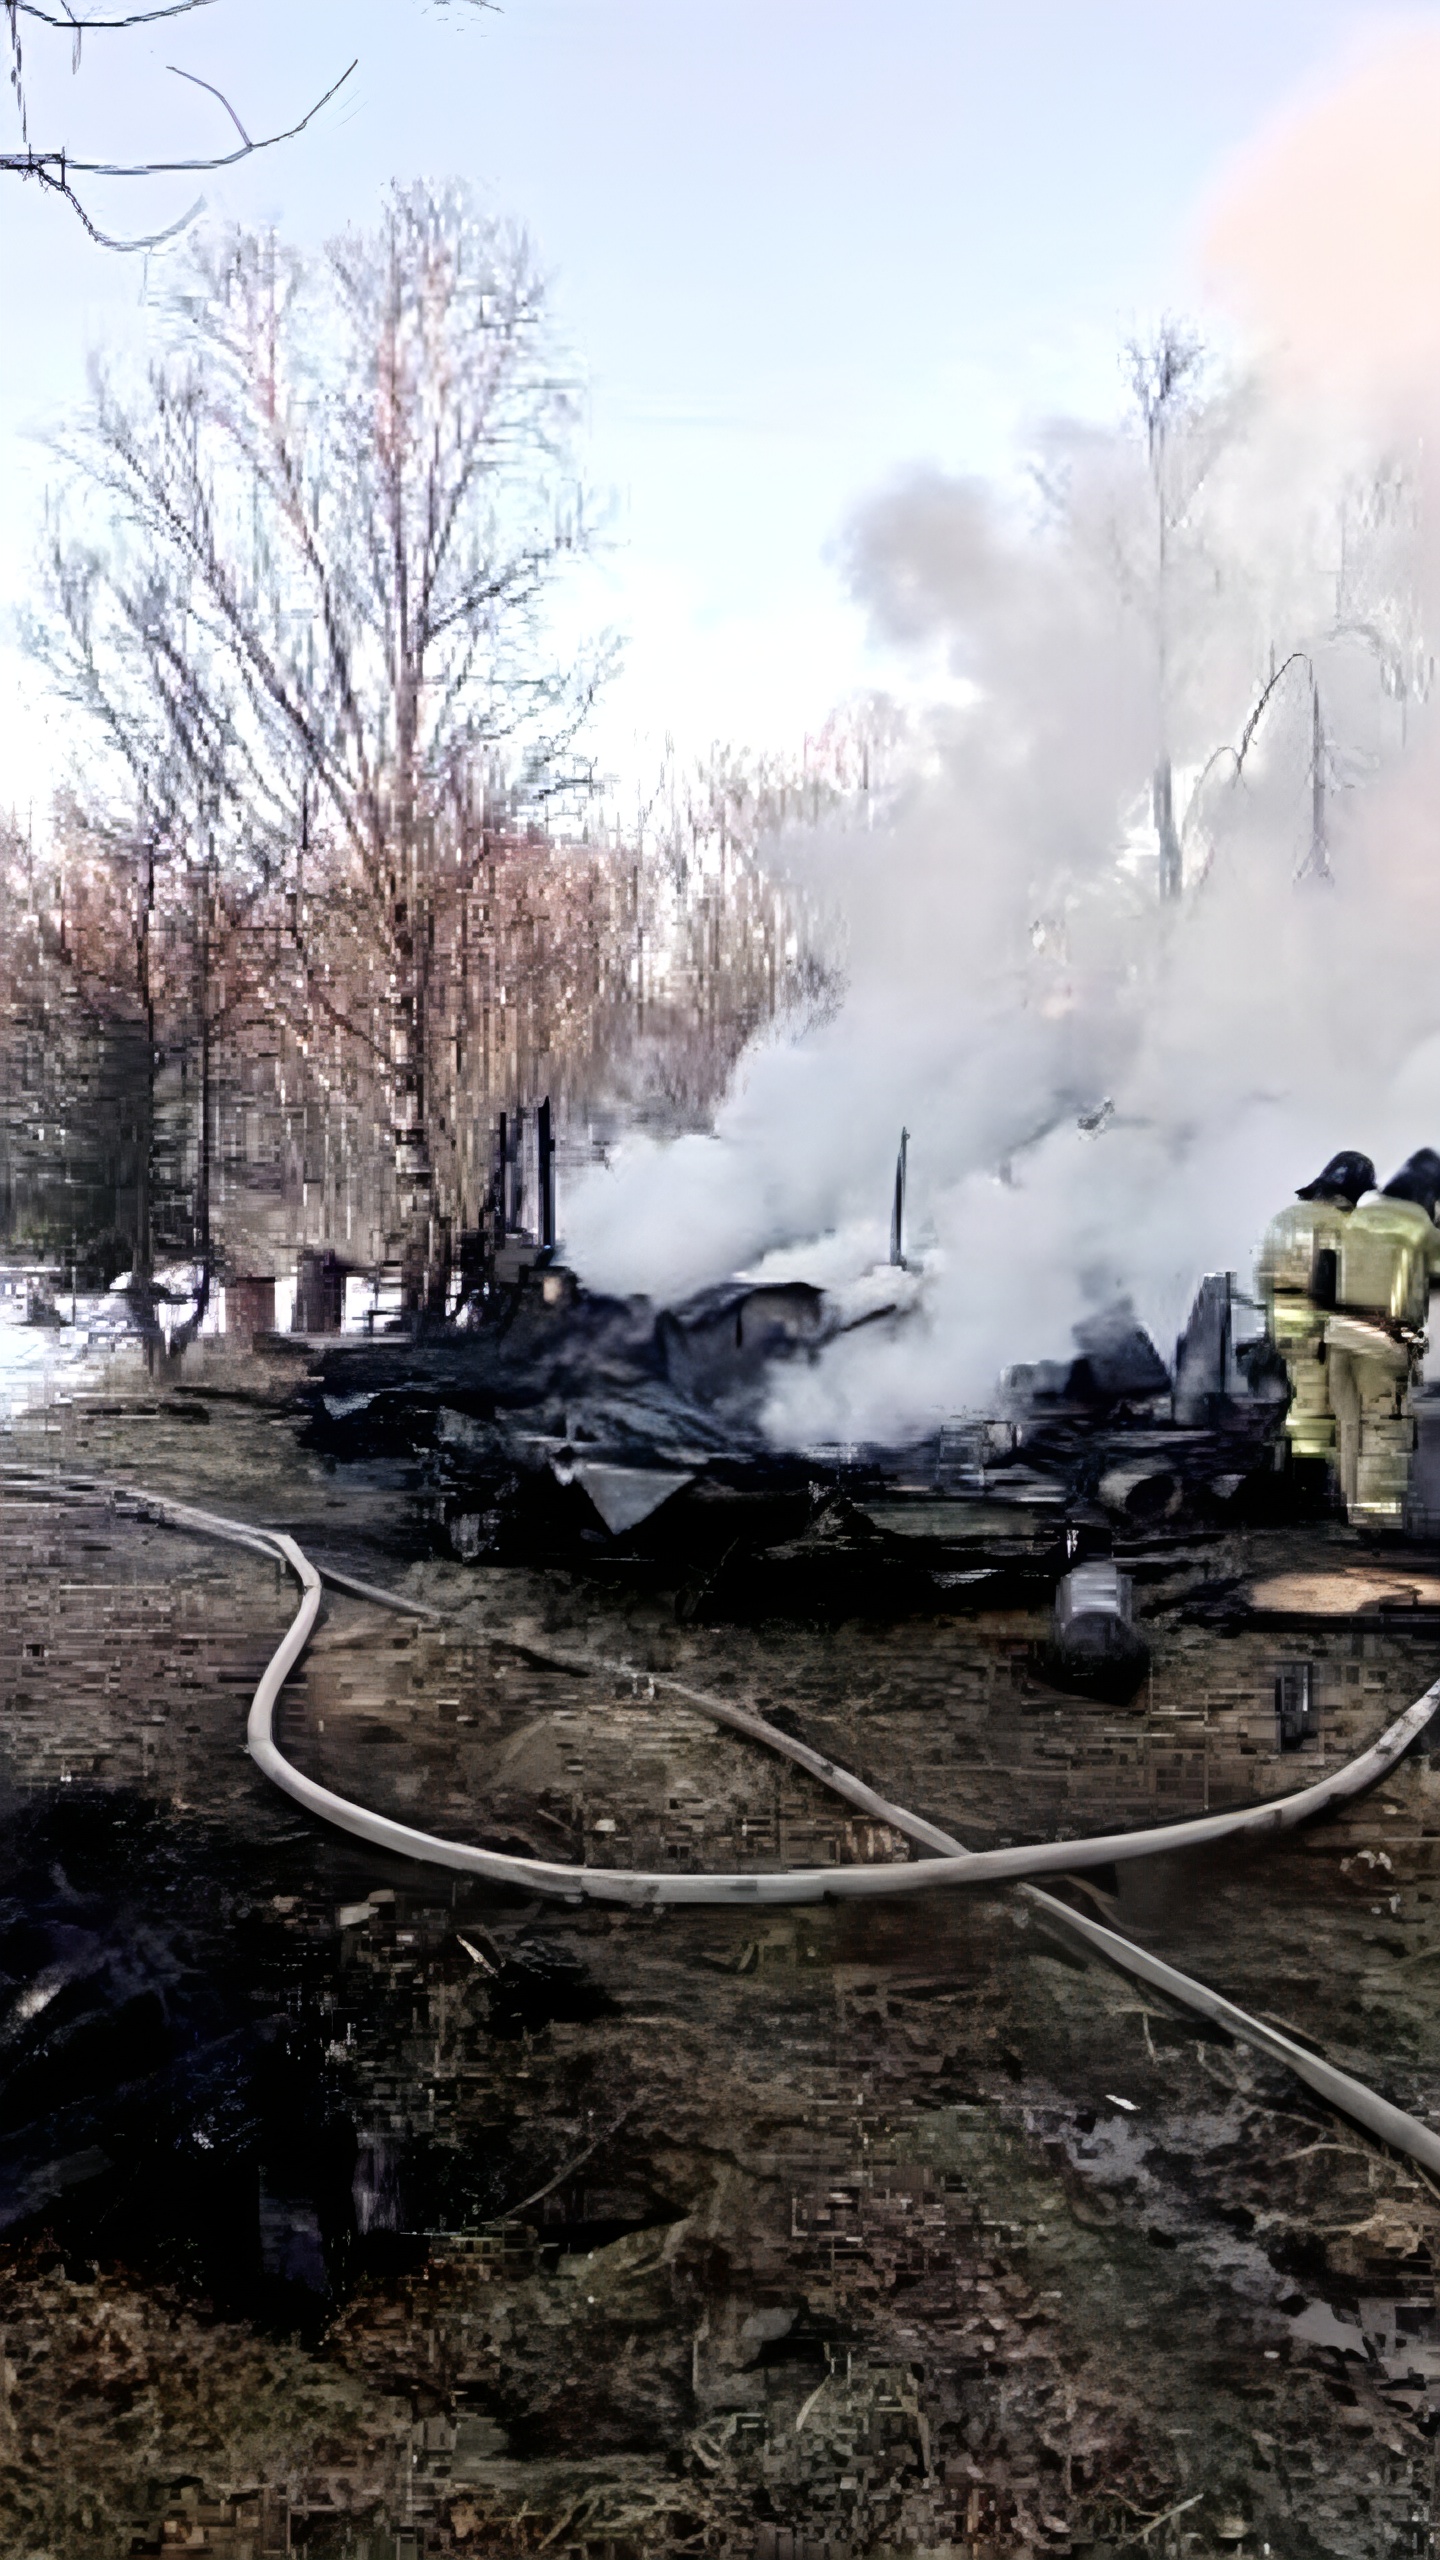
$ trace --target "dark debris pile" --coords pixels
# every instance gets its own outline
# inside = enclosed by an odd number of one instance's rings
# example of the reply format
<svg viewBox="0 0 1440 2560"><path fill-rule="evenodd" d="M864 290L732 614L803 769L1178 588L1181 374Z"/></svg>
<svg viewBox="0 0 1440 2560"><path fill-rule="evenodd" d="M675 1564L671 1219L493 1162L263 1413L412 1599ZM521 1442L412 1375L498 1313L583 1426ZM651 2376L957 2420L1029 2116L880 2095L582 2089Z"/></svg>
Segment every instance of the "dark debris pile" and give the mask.
<svg viewBox="0 0 1440 2560"><path fill-rule="evenodd" d="M674 1589L681 1619L882 1615L1034 1601L1080 1557L1107 1554L1116 1535L1173 1538L1273 1512L1294 1496L1276 1467L1284 1388L1268 1368L1264 1344L1233 1352L1229 1306L1207 1282L1171 1373L1124 1304L1078 1330L1074 1358L1011 1373L998 1419L959 1422L904 1448L779 1449L766 1437L761 1416L777 1364L815 1359L837 1330L821 1292L801 1285L715 1288L673 1310L588 1295L556 1272L522 1292L502 1321L432 1339L317 1345L301 1392L309 1443L337 1467L377 1469L412 1497L432 1536L460 1560L556 1566Z"/></svg>

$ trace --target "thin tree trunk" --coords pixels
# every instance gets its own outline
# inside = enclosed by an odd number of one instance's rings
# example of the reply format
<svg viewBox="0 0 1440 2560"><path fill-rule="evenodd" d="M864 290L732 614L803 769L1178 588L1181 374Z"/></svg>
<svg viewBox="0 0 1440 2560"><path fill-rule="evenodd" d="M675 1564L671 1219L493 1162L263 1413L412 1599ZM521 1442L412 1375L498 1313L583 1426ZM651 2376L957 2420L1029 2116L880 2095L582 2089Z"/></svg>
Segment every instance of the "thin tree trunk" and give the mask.
<svg viewBox="0 0 1440 2560"><path fill-rule="evenodd" d="M144 1066L141 1093L141 1124L137 1134L137 1181L134 1255L128 1296L133 1319L146 1345L147 1364L153 1367L160 1338L154 1287L153 1214L153 1165L156 1131L156 1015L151 960L151 936L155 896L155 850L153 840L146 841L141 902L135 937L137 992L139 996L144 1040Z"/></svg>
<svg viewBox="0 0 1440 2560"><path fill-rule="evenodd" d="M191 1240L199 1267L199 1280L192 1312L170 1341L168 1360L176 1365L198 1335L209 1308L213 1275L211 1219L212 1122L213 1102L210 962L211 950L210 925L212 886L208 873L201 887L201 910L196 941L199 1038L199 1104L196 1173Z"/></svg>

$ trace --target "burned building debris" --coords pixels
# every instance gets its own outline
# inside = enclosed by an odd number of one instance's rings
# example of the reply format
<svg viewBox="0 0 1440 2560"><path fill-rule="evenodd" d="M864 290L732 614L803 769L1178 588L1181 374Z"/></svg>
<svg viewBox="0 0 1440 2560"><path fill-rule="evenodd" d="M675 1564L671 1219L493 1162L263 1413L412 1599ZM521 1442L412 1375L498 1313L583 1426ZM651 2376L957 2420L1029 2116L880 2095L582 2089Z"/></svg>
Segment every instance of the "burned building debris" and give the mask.
<svg viewBox="0 0 1440 2560"><path fill-rule="evenodd" d="M764 1404L778 1364L817 1358L845 1326L818 1288L732 1283L671 1308L594 1297L550 1270L533 1276L496 1320L439 1341L314 1342L297 1392L311 1446L338 1470L384 1465L443 1549L468 1562L546 1563L671 1588L689 1618L908 1613L1052 1592L1067 1567L1150 1536L1174 1544L1232 1519L1283 1513L1288 1487L1277 1469L1282 1408L1259 1343L1234 1347L1231 1283L1207 1280L1178 1353L1174 1380L1126 1304L1079 1327L1074 1359L1009 1373L999 1420L952 1425L904 1448L784 1450L766 1436Z"/></svg>

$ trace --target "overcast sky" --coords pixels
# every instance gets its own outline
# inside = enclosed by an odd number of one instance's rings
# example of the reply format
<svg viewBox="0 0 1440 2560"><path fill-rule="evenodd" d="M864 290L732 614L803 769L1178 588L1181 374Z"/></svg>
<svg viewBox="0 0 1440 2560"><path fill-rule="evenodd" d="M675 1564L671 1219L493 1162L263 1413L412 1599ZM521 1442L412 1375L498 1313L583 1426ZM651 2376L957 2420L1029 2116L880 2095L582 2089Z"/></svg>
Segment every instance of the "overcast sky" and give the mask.
<svg viewBox="0 0 1440 2560"><path fill-rule="evenodd" d="M554 278L555 309L590 382L589 477L614 503L614 546L595 607L628 635L627 668L606 713L602 744L613 767L647 760L645 739L795 741L850 689L887 678L846 602L830 555L856 500L910 463L1003 471L1032 419L1063 408L1103 416L1119 405L1118 346L1164 310L1198 307L1189 251L1204 199L1290 96L1334 74L1350 45L1400 18L1435 20L1437 7L1398 12L1351 0L506 0L502 10L410 0L217 0L201 14L136 34L91 37L77 78L60 39L27 35L32 138L116 158L209 147L224 138L219 108L166 73L171 62L222 86L254 131L289 122L358 54L354 76L304 137L205 186L213 211L277 224L303 243L372 215L387 178L460 175L529 227ZM93 248L63 207L9 181L0 193L0 601L22 597L46 475L35 433L83 397L86 352L142 326L147 266ZM56 721L38 718L13 654L0 656L0 801L41 795L64 745ZM95 204L116 227L173 217L190 199L183 178L144 199L114 187Z"/></svg>

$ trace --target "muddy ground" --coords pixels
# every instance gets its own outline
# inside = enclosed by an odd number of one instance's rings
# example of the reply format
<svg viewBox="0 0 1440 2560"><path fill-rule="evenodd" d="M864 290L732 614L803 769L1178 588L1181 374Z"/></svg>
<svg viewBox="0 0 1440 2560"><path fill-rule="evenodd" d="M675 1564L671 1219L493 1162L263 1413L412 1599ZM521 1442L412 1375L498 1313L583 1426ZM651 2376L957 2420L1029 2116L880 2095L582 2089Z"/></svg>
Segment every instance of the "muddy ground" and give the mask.
<svg viewBox="0 0 1440 2560"><path fill-rule="evenodd" d="M1431 2551L1440 2384L1440 2197L1272 2067L1061 1946L1003 1892L762 1916L568 1911L405 1865L314 1825L261 1780L241 1748L247 1698L293 1604L268 1565L116 1512L9 1495L0 1507L0 1994L0 2551L27 2560L178 2550L402 2560L445 2554L722 2554L764 2560L889 2553L1381 2556ZM333 1597L282 1724L287 1749L319 1778L418 1824L545 1855L660 1866L900 1857L904 1844L639 1680L551 1671L518 1647L552 1637L747 1699L975 1844L1109 1827L1272 1793L1355 1751L1436 1675L1440 1630L1415 1617L1275 1626L1208 1602L1238 1575L1355 1561L1348 1532L1318 1530L1192 1541L1141 1587L1155 1674L1129 1711L1058 1696L1039 1675L1043 1621L1020 1614L826 1626L680 1627L663 1594L629 1600L578 1579L440 1562L426 1553L398 1480L347 1475L302 1452L283 1405L290 1375L215 1353L163 1386L120 1372L101 1393L16 1420L0 1455L195 1495L452 1613L435 1629ZM1440 2121L1440 1773L1422 1747L1363 1807L1264 1853L1173 1857L1092 1879L1086 1905L1429 2119ZM1277 1752L1275 1671L1312 1663L1322 1732L1296 1756Z"/></svg>

